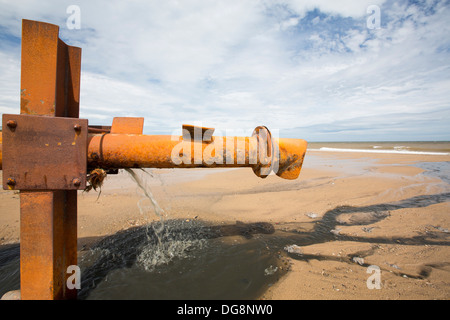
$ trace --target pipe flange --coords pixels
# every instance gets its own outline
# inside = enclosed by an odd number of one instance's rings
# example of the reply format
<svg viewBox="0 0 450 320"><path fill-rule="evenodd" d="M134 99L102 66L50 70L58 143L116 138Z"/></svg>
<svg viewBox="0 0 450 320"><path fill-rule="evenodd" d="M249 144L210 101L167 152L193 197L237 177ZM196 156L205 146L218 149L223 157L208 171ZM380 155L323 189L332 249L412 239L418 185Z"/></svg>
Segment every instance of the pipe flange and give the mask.
<svg viewBox="0 0 450 320"><path fill-rule="evenodd" d="M274 163L276 159L275 154L275 147L270 130L265 126L257 126L254 130L251 137L256 137L257 143L257 163L252 167L253 171L258 177L265 178L269 175L272 170Z"/></svg>

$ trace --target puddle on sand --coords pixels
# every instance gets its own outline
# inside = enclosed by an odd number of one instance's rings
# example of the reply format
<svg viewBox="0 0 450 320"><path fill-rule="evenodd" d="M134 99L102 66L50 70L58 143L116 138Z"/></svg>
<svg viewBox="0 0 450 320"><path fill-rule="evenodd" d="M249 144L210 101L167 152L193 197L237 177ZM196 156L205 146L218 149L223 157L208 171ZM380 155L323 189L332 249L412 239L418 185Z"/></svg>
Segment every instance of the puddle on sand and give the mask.
<svg viewBox="0 0 450 320"><path fill-rule="evenodd" d="M283 259L277 250L268 246L265 242L263 236L275 232L273 226L267 223L244 223L212 225L206 222L194 220L170 220L157 203L147 185L147 179L153 176L148 171L127 171L142 193L142 199L137 203L140 213L152 220L155 213L159 221L121 231L100 240L89 249L79 252L78 264L81 269L81 288L78 293L78 299L255 299L282 276L286 269L281 266ZM19 245L8 248L0 248L0 295L20 287L19 270Z"/></svg>
<svg viewBox="0 0 450 320"><path fill-rule="evenodd" d="M78 299L106 300L115 299L173 299L256 299L285 274L287 265L286 258L281 254L278 246L274 247L266 242L267 236L271 236L274 231L273 226L267 223L242 223L213 225L204 221L166 220L162 230L158 227L146 226L134 227L103 238L88 249L78 253L78 264L81 269L81 288L78 293ZM19 244L0 245L0 297L7 292L20 288L20 253ZM159 230L159 240L154 231Z"/></svg>
<svg viewBox="0 0 450 320"><path fill-rule="evenodd" d="M102 240L81 259L82 277L82 288L78 295L82 299L252 299L257 297L282 274L282 268L278 268L279 260L276 254L267 247L264 242L257 240L254 236L258 234L274 233L273 226L267 223L261 223L212 226L196 220L167 220L167 216L154 197L147 183L152 174L145 170L130 170L127 171L142 193L142 197L137 204L141 214L151 219L155 213L159 221L121 232ZM229 237L237 237L230 244Z"/></svg>
<svg viewBox="0 0 450 320"><path fill-rule="evenodd" d="M17 290L20 286L20 253L19 244L17 243L15 244L8 244L0 246L0 299L7 291Z"/></svg>
<svg viewBox="0 0 450 320"><path fill-rule="evenodd" d="M364 233L370 233L368 226L388 218L399 209L427 207L434 204L446 202L450 199L450 192L432 195L423 195L390 203L383 203L359 207L345 206L338 206L306 222L280 223L275 231L274 226L266 222L254 223L239 223L227 225L211 225L202 221L166 220L158 239L153 231L161 229L144 226L126 230L104 239L83 255L80 265L82 269L82 288L79 294L80 299L258 299L273 284L284 275L289 267L289 259L301 260L306 262L313 259L355 264L355 257L362 258L372 254L379 244L408 245L431 245L446 246L450 245L447 226L434 228L423 234L409 237L383 236L377 237L361 235L355 236L341 233L339 228L349 226L360 226ZM316 254L302 254L302 247L321 243L347 241L372 244L372 249L339 257ZM450 265L447 260L435 265L426 265L418 275L407 274L409 278L425 279L435 267L439 268ZM405 275L399 271L398 276Z"/></svg>
<svg viewBox="0 0 450 320"><path fill-rule="evenodd" d="M101 240L98 244L82 255L80 263L82 278L81 289L78 295L80 299L248 299L256 299L272 284L278 280L285 272L282 266L282 259L274 248L268 247L264 240L263 235L274 231L272 226L266 223L226 225L213 226L201 221L167 220L163 230L157 238L152 228L145 226L132 228Z"/></svg>

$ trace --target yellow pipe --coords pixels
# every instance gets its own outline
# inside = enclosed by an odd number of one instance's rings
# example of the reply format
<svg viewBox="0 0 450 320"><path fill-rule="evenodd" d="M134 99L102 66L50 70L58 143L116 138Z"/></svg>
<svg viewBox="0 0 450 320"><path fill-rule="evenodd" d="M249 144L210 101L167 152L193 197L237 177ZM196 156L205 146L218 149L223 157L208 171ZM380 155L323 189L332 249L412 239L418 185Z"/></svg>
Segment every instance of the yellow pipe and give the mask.
<svg viewBox="0 0 450 320"><path fill-rule="evenodd" d="M90 134L88 140L87 162L90 168L99 167L104 169L113 168L191 168L206 167L210 168L217 167L251 167L258 176L264 177L269 174L270 168L280 177L291 180L298 177L302 166L307 146L306 141L299 139L292 139L282 138L273 140L274 147L273 156L259 145L256 137L212 137L211 141L197 141L183 140L183 136L157 135L106 134ZM0 131L0 169L2 169L2 135Z"/></svg>
<svg viewBox="0 0 450 320"><path fill-rule="evenodd" d="M286 179L296 179L300 172L307 145L306 141L299 139L274 139L273 157L259 144L256 137L212 137L211 141L199 141L183 140L183 136L156 135L102 134L104 135L90 135L88 143L88 163L89 167L112 168L189 168L206 167L210 168L217 167L252 167L257 175L263 177L268 176L270 167L279 176Z"/></svg>

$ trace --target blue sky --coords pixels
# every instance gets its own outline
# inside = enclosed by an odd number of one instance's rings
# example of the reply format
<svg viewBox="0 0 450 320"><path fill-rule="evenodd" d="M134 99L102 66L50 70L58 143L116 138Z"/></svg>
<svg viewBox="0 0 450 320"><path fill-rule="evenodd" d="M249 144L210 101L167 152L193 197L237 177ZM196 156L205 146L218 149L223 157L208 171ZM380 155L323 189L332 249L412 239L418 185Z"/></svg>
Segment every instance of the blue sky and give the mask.
<svg viewBox="0 0 450 320"><path fill-rule="evenodd" d="M0 1L0 113L19 113L21 19L39 20L59 25L61 38L68 44L83 47L81 84L80 117L89 119L90 124L111 124L113 116L141 116L145 118L144 132L148 134L171 134L185 123L215 127L221 133L251 130L260 124L277 131L281 137L301 138L313 141L450 140L450 2L446 1L322 0L275 0L271 1L223 0L93 1ZM66 11L71 4L80 7L80 29L69 30L66 23L69 16ZM368 29L367 20L372 14L366 11L371 4L380 7L380 29Z"/></svg>

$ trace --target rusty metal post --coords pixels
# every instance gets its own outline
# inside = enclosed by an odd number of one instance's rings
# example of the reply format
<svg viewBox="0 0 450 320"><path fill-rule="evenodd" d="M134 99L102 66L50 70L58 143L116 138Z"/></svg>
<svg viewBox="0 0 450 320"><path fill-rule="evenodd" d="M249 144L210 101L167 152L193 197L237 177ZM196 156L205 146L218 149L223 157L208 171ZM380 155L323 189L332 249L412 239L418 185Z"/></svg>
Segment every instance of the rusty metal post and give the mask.
<svg viewBox="0 0 450 320"><path fill-rule="evenodd" d="M21 213L20 222L20 256L21 298L26 300L31 299L75 299L77 294L76 289L69 290L66 285L67 273L67 266L77 264L77 190L20 190L20 209ZM22 31L21 90L20 110L22 115L36 115L52 117L68 117L77 118L79 113L79 99L81 52L80 48L67 46L59 37L59 27L54 25L35 21L23 20ZM22 124L18 123L18 130Z"/></svg>

